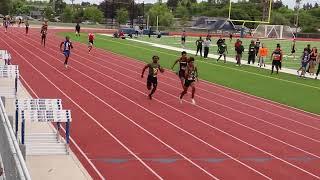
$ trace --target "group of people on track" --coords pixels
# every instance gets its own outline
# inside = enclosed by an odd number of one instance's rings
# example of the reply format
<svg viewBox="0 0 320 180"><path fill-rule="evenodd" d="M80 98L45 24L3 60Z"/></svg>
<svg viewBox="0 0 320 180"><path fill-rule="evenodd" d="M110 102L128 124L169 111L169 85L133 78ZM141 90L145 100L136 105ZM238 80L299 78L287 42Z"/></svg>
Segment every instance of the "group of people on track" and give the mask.
<svg viewBox="0 0 320 180"><path fill-rule="evenodd" d="M190 86L192 88L191 99L192 104L196 103L194 99L195 91L196 90L195 86L195 82L198 81L198 71L196 66L194 63L195 59L192 57L187 57L187 52L183 51L180 58L175 61L172 67L172 70L176 64L179 63L179 69L177 73L178 76L180 80L182 88L182 92L180 93L179 98L180 103L182 103L182 100L184 96L187 92ZM145 65L142 71L141 77L143 78L146 69L149 69L148 77L147 78L147 89L151 91L148 95L149 99L152 99L152 96L155 92L157 88L158 82L157 78L158 72L164 73L164 69L160 66L159 62L159 57L157 56L153 56L152 59L152 63Z"/></svg>

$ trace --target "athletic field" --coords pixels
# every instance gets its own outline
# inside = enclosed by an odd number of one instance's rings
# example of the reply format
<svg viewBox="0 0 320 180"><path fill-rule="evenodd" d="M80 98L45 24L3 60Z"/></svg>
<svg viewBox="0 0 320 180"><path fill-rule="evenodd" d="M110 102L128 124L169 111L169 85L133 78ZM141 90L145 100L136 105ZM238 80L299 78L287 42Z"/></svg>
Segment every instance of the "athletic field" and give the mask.
<svg viewBox="0 0 320 180"><path fill-rule="evenodd" d="M296 76L283 73L278 74L280 75L270 75L270 70L260 69L255 67L243 66L240 68L235 66L234 63L229 63L225 64L221 62L219 63L212 59L204 60L198 56L196 60L199 70L200 78L212 82L228 87L271 100L310 112L320 114L320 110L318 107L318 103L317 99L320 99L320 81L311 79L300 79ZM151 62L151 58L154 54L160 56L160 62L163 67L170 69L174 61L180 56L180 52L167 50L150 46L142 43L125 40L116 39L100 35L96 35L95 47L104 49L130 57L135 59L138 61ZM143 39L158 43L163 43L165 44L180 47L180 38L165 37L160 39L144 37ZM87 44L87 34L83 34L80 38L75 37L73 33L60 33L61 36L69 35L73 41L79 41ZM298 49L304 46L302 42L297 42ZM320 46L320 42L311 42L312 45L316 44ZM193 47L194 43L189 42L188 45ZM289 46L291 42L286 41L287 45ZM291 62L298 64L298 60ZM250 43L247 39L244 43ZM273 43L270 39L268 42ZM233 52L233 48L229 53Z"/></svg>

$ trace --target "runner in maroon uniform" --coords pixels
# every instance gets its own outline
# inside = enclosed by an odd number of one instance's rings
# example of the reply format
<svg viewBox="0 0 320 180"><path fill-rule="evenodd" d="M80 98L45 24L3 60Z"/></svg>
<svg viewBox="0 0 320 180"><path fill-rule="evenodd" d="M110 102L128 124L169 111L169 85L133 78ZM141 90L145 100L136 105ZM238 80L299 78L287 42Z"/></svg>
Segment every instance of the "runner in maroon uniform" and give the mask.
<svg viewBox="0 0 320 180"><path fill-rule="evenodd" d="M143 78L145 70L148 68L149 68L149 72L147 80L147 88L150 92L150 90L152 91L148 94L148 96L151 101L153 95L157 88L158 81L157 80L157 75L159 70L162 74L164 71L164 70L160 65L158 62L159 58L158 56L153 56L152 58L153 62L148 64L144 67L142 71L141 78ZM151 90L152 85L153 86L152 90Z"/></svg>
<svg viewBox="0 0 320 180"><path fill-rule="evenodd" d="M180 79L182 87L184 87L185 73L185 72L187 65L188 61L187 54L184 50L181 54L182 56L178 59L176 60L171 69L173 69L175 65L179 62L179 68L178 75Z"/></svg>
<svg viewBox="0 0 320 180"><path fill-rule="evenodd" d="M183 97L187 92L189 87L191 86L192 90L192 104L195 104L194 96L195 94L195 81L198 80L198 73L197 68L194 64L194 58L192 57L190 57L188 63L188 64L185 71L185 81L183 91L181 92L179 100L180 100L180 103L182 103L182 99Z"/></svg>
<svg viewBox="0 0 320 180"><path fill-rule="evenodd" d="M95 37L93 33L89 33L88 38L89 42L88 46L89 54L91 50L92 50L94 42L94 39Z"/></svg>

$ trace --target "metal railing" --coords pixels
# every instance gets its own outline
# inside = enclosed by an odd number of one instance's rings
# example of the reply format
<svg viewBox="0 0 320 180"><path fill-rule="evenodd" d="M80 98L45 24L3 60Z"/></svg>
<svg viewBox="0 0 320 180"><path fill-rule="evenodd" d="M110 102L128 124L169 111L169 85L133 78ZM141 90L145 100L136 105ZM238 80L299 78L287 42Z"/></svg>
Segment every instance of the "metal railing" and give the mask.
<svg viewBox="0 0 320 180"><path fill-rule="evenodd" d="M2 162L4 170L4 175L3 175L5 180L31 180L31 178L24 159L20 150L19 145L12 128L5 110L4 104L3 103L1 99L0 101L0 154L2 158Z"/></svg>

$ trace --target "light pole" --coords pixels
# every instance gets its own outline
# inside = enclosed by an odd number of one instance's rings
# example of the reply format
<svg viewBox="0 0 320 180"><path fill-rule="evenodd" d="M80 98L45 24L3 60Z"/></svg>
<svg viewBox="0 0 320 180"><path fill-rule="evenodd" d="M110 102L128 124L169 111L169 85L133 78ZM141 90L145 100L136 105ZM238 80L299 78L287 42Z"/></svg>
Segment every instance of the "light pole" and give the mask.
<svg viewBox="0 0 320 180"><path fill-rule="evenodd" d="M296 28L295 32L295 36L297 36L299 21L299 12L301 0L296 0L295 11L296 9L296 20L295 24Z"/></svg>

